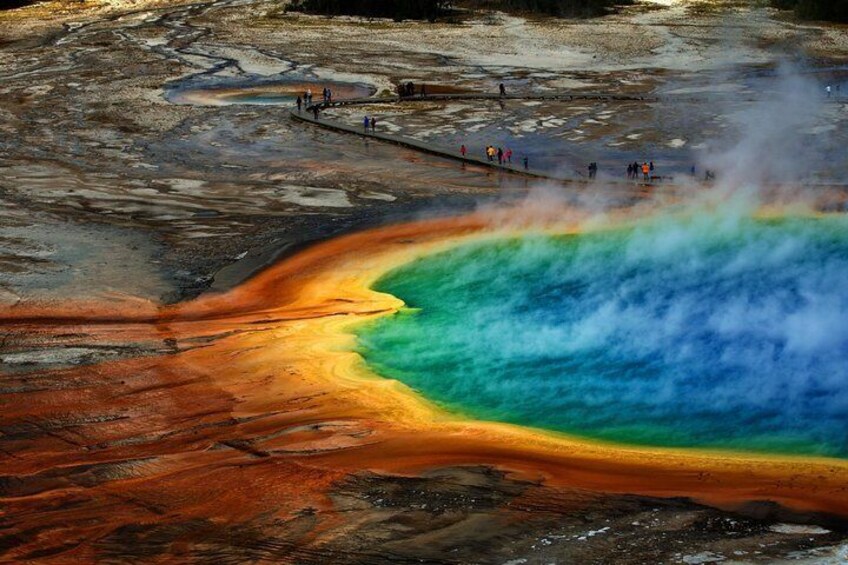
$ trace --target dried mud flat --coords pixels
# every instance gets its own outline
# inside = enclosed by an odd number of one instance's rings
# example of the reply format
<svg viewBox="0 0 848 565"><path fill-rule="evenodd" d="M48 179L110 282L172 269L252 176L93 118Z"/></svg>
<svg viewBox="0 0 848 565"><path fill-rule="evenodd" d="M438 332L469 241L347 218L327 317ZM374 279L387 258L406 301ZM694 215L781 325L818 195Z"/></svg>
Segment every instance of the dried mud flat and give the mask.
<svg viewBox="0 0 848 565"><path fill-rule="evenodd" d="M670 2L642 4L600 21L562 22L488 14L448 26L285 15L277 2L226 0L213 2L108 4L57 10L57 3L0 13L0 299L4 306L35 301L50 306L83 299L107 302L126 296L157 303L171 303L233 286L274 260L318 240L370 226L449 211L454 213L528 189L523 181L292 122L283 106L200 106L171 103L167 93L176 88L233 86L290 80L356 82L382 93L401 79L489 91L502 81L527 90L588 89L627 93L699 92L726 101L764 88L779 60L803 53L823 72L840 77L848 50L848 36L842 28L793 23L741 2ZM202 335L178 344L165 327L155 338L120 325L105 331L69 321L5 321L0 347L0 560L51 562L511 563L672 563L845 562L846 523L834 517L800 514L762 501L729 513L682 499L655 499L562 489L483 466L434 468L420 476L395 476L372 469L346 475L310 461L311 453L363 441L356 421L298 421L308 396L244 418L233 416L241 399L186 362L181 373L157 373L157 357L179 357L232 334ZM664 109L521 107L510 127L551 130L541 118L573 112L586 143L629 143L616 151L654 151L679 139L695 145L701 127L677 117L656 140L641 130ZM499 108L456 107L461 128L497 128ZM423 112L397 121L416 136L438 127L443 113ZM298 451L268 453L255 447L256 437L291 437ZM136 362L138 372L119 383L104 377L111 362ZM264 378L254 378L250 395L263 395ZM839 123L846 111L836 102L830 115ZM124 409L130 405L146 417L128 417ZM299 483L312 495L292 497ZM436 134L452 141L456 128Z"/></svg>

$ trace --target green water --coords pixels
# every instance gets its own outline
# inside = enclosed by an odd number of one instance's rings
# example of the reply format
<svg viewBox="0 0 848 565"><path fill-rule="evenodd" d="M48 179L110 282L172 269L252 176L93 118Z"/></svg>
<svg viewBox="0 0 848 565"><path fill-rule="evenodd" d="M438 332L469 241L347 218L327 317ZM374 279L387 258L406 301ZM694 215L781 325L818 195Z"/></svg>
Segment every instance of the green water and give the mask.
<svg viewBox="0 0 848 565"><path fill-rule="evenodd" d="M403 382L448 409L476 418L514 423L616 442L664 446L703 447L846 457L848 449L848 224L843 218L759 221L711 216L686 220L656 220L631 229L564 237L539 236L465 245L423 258L385 275L375 288L402 298L409 308L358 329L360 353L377 373Z"/></svg>

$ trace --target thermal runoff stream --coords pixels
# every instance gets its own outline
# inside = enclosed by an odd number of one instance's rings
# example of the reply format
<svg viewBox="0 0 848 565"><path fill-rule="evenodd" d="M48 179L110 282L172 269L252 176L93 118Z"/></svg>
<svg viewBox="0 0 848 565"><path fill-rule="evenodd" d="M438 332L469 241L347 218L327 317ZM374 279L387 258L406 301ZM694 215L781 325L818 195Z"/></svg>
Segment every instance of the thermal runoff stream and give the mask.
<svg viewBox="0 0 848 565"><path fill-rule="evenodd" d="M567 236L537 235L469 243L425 257L389 272L373 288L404 300L406 309L357 328L360 351L376 373L399 380L451 411L481 419L506 422L621 443L674 447L702 447L758 452L848 457L848 223L844 217L761 219L699 215L694 217L653 219L622 228L598 230Z"/></svg>

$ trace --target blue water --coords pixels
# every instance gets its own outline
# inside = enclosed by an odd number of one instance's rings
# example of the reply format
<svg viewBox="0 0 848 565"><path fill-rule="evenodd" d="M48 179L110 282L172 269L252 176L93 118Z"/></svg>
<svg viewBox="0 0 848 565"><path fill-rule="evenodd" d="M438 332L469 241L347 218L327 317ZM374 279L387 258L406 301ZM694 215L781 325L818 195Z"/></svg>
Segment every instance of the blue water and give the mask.
<svg viewBox="0 0 848 565"><path fill-rule="evenodd" d="M360 351L376 373L400 380L446 408L476 418L514 423L616 442L665 446L725 448L753 451L848 456L848 222L843 218L760 221L709 216L685 220L657 220L629 229L560 237L539 236L466 245L418 260L384 276L375 288L402 298L409 308L358 329Z"/></svg>

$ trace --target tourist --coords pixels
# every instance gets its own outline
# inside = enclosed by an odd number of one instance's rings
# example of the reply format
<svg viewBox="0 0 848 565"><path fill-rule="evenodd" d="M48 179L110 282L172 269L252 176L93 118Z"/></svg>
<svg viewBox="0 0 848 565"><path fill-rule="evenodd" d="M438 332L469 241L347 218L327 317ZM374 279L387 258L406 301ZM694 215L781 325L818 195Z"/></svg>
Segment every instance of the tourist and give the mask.
<svg viewBox="0 0 848 565"><path fill-rule="evenodd" d="M503 165L504 155L502 148L498 147L497 150L497 156L499 165Z"/></svg>
<svg viewBox="0 0 848 565"><path fill-rule="evenodd" d="M467 153L467 149L465 145L463 143L460 148L460 153L463 158L465 158Z"/></svg>
<svg viewBox="0 0 848 565"><path fill-rule="evenodd" d="M645 182L649 181L650 171L650 167L648 163L644 162L642 166L642 168L643 178Z"/></svg>
<svg viewBox="0 0 848 565"><path fill-rule="evenodd" d="M510 148L507 148L505 153L506 159L508 163L511 163L511 159L513 152Z"/></svg>
<svg viewBox="0 0 848 565"><path fill-rule="evenodd" d="M309 89L307 89L306 94L307 105L311 105L312 103L312 93L311 88Z"/></svg>
<svg viewBox="0 0 848 565"><path fill-rule="evenodd" d="M369 117L366 115L364 118L363 122L364 132L367 133L370 125Z"/></svg>
<svg viewBox="0 0 848 565"><path fill-rule="evenodd" d="M690 171L692 177L694 178L697 176L696 171L696 165L693 164Z"/></svg>
<svg viewBox="0 0 848 565"><path fill-rule="evenodd" d="M302 108L302 104L303 102L301 97L299 96L298 95L296 102L298 113L300 113Z"/></svg>
<svg viewBox="0 0 848 565"><path fill-rule="evenodd" d="M332 92L328 87L327 92L327 101L328 103L332 103Z"/></svg>
<svg viewBox="0 0 848 565"><path fill-rule="evenodd" d="M312 109L314 115L314 119L317 120L318 120L319 114L319 105L314 105L313 104Z"/></svg>
<svg viewBox="0 0 848 565"><path fill-rule="evenodd" d="M500 83L499 86L499 93L501 97L502 97L506 96L506 92L505 85L502 83Z"/></svg>
<svg viewBox="0 0 848 565"><path fill-rule="evenodd" d="M633 165L629 163L627 167L627 177L628 179L632 179L633 177Z"/></svg>
<svg viewBox="0 0 848 565"><path fill-rule="evenodd" d="M371 117L371 127L372 133L375 133L376 132L376 128L377 118L375 117Z"/></svg>
<svg viewBox="0 0 848 565"><path fill-rule="evenodd" d="M488 161L493 161L494 155L495 154L493 146L490 145L486 147L486 152Z"/></svg>
<svg viewBox="0 0 848 565"><path fill-rule="evenodd" d="M830 85L826 86L826 93L828 98L830 98L832 94L832 89Z"/></svg>
<svg viewBox="0 0 848 565"><path fill-rule="evenodd" d="M653 174L655 169L653 161L650 161L649 165L649 169L652 176Z"/></svg>
<svg viewBox="0 0 848 565"><path fill-rule="evenodd" d="M525 170L529 170L529 159L526 155L523 159L523 165Z"/></svg>
<svg viewBox="0 0 848 565"><path fill-rule="evenodd" d="M634 162L633 165L633 176L634 180L638 180L640 170L640 166L638 162Z"/></svg>

